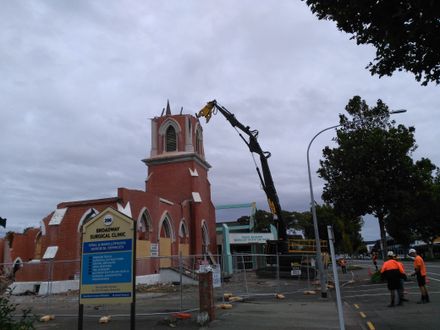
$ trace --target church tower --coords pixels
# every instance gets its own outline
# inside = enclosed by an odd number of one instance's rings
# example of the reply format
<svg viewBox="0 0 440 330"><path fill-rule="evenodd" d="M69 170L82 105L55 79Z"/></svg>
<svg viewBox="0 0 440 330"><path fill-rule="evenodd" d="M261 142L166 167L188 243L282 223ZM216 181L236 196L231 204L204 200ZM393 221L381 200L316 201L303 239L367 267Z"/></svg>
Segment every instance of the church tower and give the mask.
<svg viewBox="0 0 440 330"><path fill-rule="evenodd" d="M149 167L146 182L146 191L160 197L160 201L174 205L181 205L184 214L189 227L191 254L199 254L209 252L215 253L216 249L215 216L215 210L211 200L211 190L208 178L209 163L205 159L203 140L203 131L198 119L191 115L182 113L173 115L168 101L167 105L160 116L151 119L151 146L150 157L142 161ZM174 219L179 222L182 219Z"/></svg>

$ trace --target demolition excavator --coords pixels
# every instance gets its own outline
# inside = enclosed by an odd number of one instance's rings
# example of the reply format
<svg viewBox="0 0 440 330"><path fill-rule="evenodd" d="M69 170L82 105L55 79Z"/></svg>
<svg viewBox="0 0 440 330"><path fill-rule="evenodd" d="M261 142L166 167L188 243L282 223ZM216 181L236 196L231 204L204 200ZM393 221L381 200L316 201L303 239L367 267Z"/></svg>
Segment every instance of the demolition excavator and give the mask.
<svg viewBox="0 0 440 330"><path fill-rule="evenodd" d="M278 240L269 242L269 249L271 252L286 253L288 249L286 223L283 217L282 211L277 193L268 163L271 153L267 151L263 151L257 139L259 134L258 130L251 130L249 126L244 125L236 119L235 115L233 114L224 107L218 104L216 100L214 100L207 103L205 107L196 114L196 118L205 117L207 124L212 116L219 112L224 116L237 131L239 135L248 147L251 153L258 155L261 163L261 170L256 163L256 169L262 188L266 194L269 207L272 214L273 214L278 233ZM244 133L247 137L243 136Z"/></svg>
<svg viewBox="0 0 440 330"><path fill-rule="evenodd" d="M256 170L262 187L266 195L269 207L274 218L278 233L278 240L270 240L266 242L266 251L267 255L265 267L257 269L257 275L265 277L274 275L277 267L281 276L286 277L291 277L296 275L302 278L313 279L316 275L312 261L316 251L315 240L309 240L290 238L287 237L287 231L286 222L283 216L281 206L268 163L271 153L267 151L263 151L258 141L258 130L253 130L248 126L243 125L233 114L224 107L218 104L216 99L207 103L196 115L197 118L204 117L208 123L212 116L220 112L236 130L249 149L252 154L258 154L261 165L261 170L254 159ZM321 241L321 247L327 248L327 241ZM283 258L277 258L276 255L283 255Z"/></svg>

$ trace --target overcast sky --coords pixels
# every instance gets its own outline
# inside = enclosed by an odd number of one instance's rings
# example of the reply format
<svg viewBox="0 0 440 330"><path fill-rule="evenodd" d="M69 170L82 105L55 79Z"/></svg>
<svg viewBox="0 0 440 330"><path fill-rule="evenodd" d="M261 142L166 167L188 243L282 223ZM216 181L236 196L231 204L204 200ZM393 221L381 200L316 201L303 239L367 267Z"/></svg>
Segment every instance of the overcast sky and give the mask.
<svg viewBox="0 0 440 330"><path fill-rule="evenodd" d="M8 219L7 230L35 226L62 201L89 199L115 196L117 187L143 189L147 170L141 160L150 154L150 118L160 114L168 98L174 112L196 113L208 100L215 99L235 114L242 123L260 131L259 140L263 149L271 152L270 164L283 209L303 211L310 207L305 150L309 141L319 130L338 123L338 116L352 96L359 95L372 105L380 97L392 110L405 108L409 112L393 117L397 122L415 127L418 147L413 158L427 157L440 166L439 129L439 86L421 87L410 74L401 73L379 79L364 69L375 54L374 48L356 45L347 34L338 31L334 23L319 21L303 2L290 0L278 1L138 1L2 0L0 15L0 216ZM206 157L212 168L209 173L214 204L257 202L259 208L266 208L265 196L260 186L251 155L232 127L220 116L216 116L206 126L203 121ZM313 171L317 170L322 148L332 142L333 131L320 136L313 144L311 152ZM367 219L363 234L365 239L379 238L378 225L374 219ZM322 194L322 182L314 175L315 198Z"/></svg>

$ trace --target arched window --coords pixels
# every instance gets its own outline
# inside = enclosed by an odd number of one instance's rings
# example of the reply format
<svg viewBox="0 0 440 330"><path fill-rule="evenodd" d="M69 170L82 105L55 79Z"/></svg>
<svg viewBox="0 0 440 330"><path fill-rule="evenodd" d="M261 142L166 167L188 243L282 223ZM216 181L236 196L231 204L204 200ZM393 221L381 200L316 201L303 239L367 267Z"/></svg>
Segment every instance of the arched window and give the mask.
<svg viewBox="0 0 440 330"><path fill-rule="evenodd" d="M14 274L23 267L23 262L21 258L19 257L17 257L14 262L13 265L13 274Z"/></svg>
<svg viewBox="0 0 440 330"><path fill-rule="evenodd" d="M203 143L202 136L202 131L199 126L196 132L195 140L195 147L196 153L200 154L201 156L203 153L202 147Z"/></svg>
<svg viewBox="0 0 440 330"><path fill-rule="evenodd" d="M177 149L177 136L175 128L171 125L167 128L166 132L165 141L165 147L166 147L165 151L168 152L176 151Z"/></svg>
<svg viewBox="0 0 440 330"><path fill-rule="evenodd" d="M168 218L166 218L163 222L162 224L160 236L166 238L172 238L172 232L170 222Z"/></svg>
<svg viewBox="0 0 440 330"><path fill-rule="evenodd" d="M201 227L202 233L202 253L204 254L208 253L209 239L209 231L205 221L203 219L202 224L202 229Z"/></svg>
<svg viewBox="0 0 440 330"><path fill-rule="evenodd" d="M172 226L172 222L173 222L171 217L167 211L164 211L160 219L158 228L159 228L158 234L157 237L159 241L162 238L170 238L173 243L176 239L176 235Z"/></svg>
<svg viewBox="0 0 440 330"><path fill-rule="evenodd" d="M183 238L188 236L188 231L186 223L183 219L180 224L179 233L179 237Z"/></svg>
<svg viewBox="0 0 440 330"><path fill-rule="evenodd" d="M84 212L78 224L78 226L77 231L80 232L81 230L82 225L85 224L91 219L96 216L99 212L94 208L91 208Z"/></svg>
<svg viewBox="0 0 440 330"><path fill-rule="evenodd" d="M152 230L151 219L149 214L147 210L145 209L142 213L142 214L138 222L138 239L141 240L150 240L150 233Z"/></svg>
<svg viewBox="0 0 440 330"><path fill-rule="evenodd" d="M179 242L182 244L188 243L189 232L185 221L186 220L182 219L179 226Z"/></svg>

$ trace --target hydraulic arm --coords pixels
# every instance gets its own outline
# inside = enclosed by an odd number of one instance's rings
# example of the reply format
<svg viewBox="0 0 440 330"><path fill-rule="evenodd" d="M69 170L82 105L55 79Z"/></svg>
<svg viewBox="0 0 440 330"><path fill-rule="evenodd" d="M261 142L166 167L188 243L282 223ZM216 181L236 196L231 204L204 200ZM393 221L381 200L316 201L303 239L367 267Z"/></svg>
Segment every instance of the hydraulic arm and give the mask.
<svg viewBox="0 0 440 330"><path fill-rule="evenodd" d="M259 155L261 165L261 169L256 165L256 169L263 189L267 197L268 203L277 225L279 240L286 240L287 235L285 222L283 218L279 200L268 163L268 159L271 155L270 152L263 151L257 140L258 134L258 130L251 130L249 126L245 126L236 119L234 115L225 108L217 103L215 99L207 103L207 105L196 114L196 118L205 117L207 123L208 123L212 115L219 111L230 123L234 128L238 129L248 136L248 141L239 131L239 134L248 147L251 153L255 153Z"/></svg>

